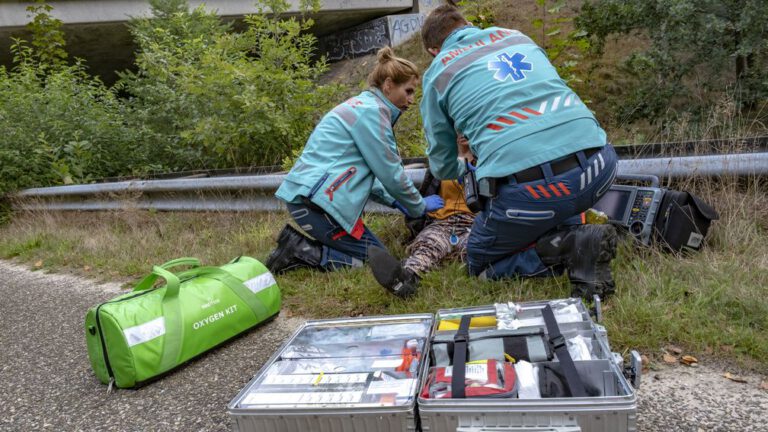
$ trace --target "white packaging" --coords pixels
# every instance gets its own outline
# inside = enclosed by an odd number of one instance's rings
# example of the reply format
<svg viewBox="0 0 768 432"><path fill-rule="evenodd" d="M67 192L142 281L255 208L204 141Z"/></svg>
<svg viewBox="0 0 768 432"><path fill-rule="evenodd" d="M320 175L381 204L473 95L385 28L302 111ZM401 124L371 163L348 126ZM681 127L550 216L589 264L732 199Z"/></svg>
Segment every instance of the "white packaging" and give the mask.
<svg viewBox="0 0 768 432"><path fill-rule="evenodd" d="M518 385L518 398L523 399L540 399L541 397L539 388L538 367L531 364L531 363L521 360L514 364Z"/></svg>

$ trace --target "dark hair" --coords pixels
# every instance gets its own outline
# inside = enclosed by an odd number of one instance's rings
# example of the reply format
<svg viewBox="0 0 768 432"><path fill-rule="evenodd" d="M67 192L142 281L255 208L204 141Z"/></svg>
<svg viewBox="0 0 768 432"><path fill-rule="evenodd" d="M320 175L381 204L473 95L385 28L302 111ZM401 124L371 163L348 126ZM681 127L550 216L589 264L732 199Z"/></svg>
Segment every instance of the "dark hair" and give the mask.
<svg viewBox="0 0 768 432"><path fill-rule="evenodd" d="M466 20L458 9L452 5L446 4L438 7L432 11L424 21L421 31L422 41L425 49L436 48L440 48L444 41L453 30L466 24Z"/></svg>
<svg viewBox="0 0 768 432"><path fill-rule="evenodd" d="M402 84L407 82L414 77L419 78L418 68L409 60L395 56L391 47L384 47L377 52L377 62L373 70L368 77L368 85L375 87L380 88L388 77L396 84Z"/></svg>

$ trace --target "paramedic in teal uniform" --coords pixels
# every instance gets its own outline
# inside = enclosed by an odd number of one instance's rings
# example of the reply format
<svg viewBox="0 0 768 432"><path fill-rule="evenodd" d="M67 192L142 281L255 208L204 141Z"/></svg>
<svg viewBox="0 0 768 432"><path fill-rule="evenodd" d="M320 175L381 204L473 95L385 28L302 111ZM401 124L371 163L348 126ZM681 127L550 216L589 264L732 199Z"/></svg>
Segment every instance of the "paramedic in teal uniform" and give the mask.
<svg viewBox="0 0 768 432"><path fill-rule="evenodd" d="M469 169L475 171L484 200L484 206L474 223L468 242L468 264L470 274L493 279L505 277L547 275L567 269L573 296L607 295L615 290L609 263L615 255L617 233L610 225L576 225L580 213L590 208L611 186L617 172L617 156L593 114L559 76L541 48L525 35L515 30L494 27L483 29L472 26L454 6L444 5L435 9L426 19L422 28L422 40L425 48L434 58L423 78L423 97L420 107L428 144L429 167L436 178L455 179ZM477 158L476 167L468 167L456 158L456 130L466 135Z"/></svg>
<svg viewBox="0 0 768 432"><path fill-rule="evenodd" d="M435 195L422 198L405 172L396 144L393 128L398 118L414 101L415 90L419 83L419 72L412 62L395 56L390 47L378 51L377 63L368 78L369 89L341 103L323 117L311 135L301 155L286 177L275 195L285 202L293 219L313 240L287 225L279 235L276 248L268 258L267 267L275 274L299 267L310 267L328 270L349 266L360 266L368 257L368 249L373 246L383 248L382 242L363 224L361 217L365 205L369 199L401 211L412 218L443 207L442 199Z"/></svg>

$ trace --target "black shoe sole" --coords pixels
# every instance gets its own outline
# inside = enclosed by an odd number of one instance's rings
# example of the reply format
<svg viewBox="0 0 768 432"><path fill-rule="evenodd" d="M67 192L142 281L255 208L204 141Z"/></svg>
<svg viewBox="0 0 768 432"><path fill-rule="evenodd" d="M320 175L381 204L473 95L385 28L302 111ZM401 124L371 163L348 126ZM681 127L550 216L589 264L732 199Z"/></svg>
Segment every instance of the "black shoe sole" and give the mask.
<svg viewBox="0 0 768 432"><path fill-rule="evenodd" d="M394 295L404 298L414 294L416 289L415 283L407 278L399 261L383 248L373 247L368 250L369 265L376 281Z"/></svg>
<svg viewBox="0 0 768 432"><path fill-rule="evenodd" d="M601 237L599 244L599 253L595 261L594 268L594 280L585 281L571 279L571 297L581 297L585 299L591 300L595 294L604 299L615 292L615 283L613 279L610 264L612 260L616 257L618 238L618 234L613 227L605 228L605 232Z"/></svg>

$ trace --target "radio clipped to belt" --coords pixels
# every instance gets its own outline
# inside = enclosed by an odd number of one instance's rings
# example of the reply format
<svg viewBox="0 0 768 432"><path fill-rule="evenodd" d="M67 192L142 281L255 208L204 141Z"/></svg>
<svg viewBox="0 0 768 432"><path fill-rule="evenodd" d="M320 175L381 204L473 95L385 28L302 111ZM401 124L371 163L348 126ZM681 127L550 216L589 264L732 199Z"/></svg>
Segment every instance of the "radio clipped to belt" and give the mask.
<svg viewBox="0 0 768 432"><path fill-rule="evenodd" d="M466 165L466 173L464 176L464 193L467 206L472 213L477 213L483 210L485 199L495 196L495 183L493 179L477 179L475 171L471 166L469 161L465 161Z"/></svg>

